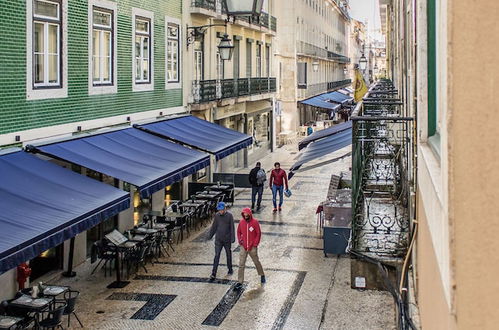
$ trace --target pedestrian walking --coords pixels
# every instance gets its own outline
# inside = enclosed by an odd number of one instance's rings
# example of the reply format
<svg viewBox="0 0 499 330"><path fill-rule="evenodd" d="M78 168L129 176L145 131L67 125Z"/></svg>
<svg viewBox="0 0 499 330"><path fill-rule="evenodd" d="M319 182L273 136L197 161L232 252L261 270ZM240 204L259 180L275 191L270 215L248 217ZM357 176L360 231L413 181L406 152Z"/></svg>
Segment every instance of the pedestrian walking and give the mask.
<svg viewBox="0 0 499 330"><path fill-rule="evenodd" d="M266 174L265 170L261 168L261 163L257 162L254 168L250 171L249 176L249 181L252 186L252 198L251 196L252 204L251 209L254 213L255 207L255 200L257 207L256 211L260 211L264 185L266 180Z"/></svg>
<svg viewBox="0 0 499 330"><path fill-rule="evenodd" d="M228 270L228 275L233 275L231 243L235 243L235 235L233 215L226 210L225 202L219 202L217 205L217 212L214 218L214 221L209 233L209 240L215 235L215 254L212 272L210 279L214 280L216 277L218 267L222 248L225 248Z"/></svg>
<svg viewBox="0 0 499 330"><path fill-rule="evenodd" d="M272 190L273 210L274 213L282 210L284 187L288 191L288 181L286 172L280 168L280 163L276 162L272 171L270 175L269 185ZM277 208L277 194L279 191L279 205Z"/></svg>
<svg viewBox="0 0 499 330"><path fill-rule="evenodd" d="M248 208L244 208L242 211L242 218L239 223L237 230L238 241L241 247L239 262L238 281L236 288L241 288L244 281L244 274L247 256L249 254L261 278L261 283L264 284L266 280L262 266L259 260L257 251L261 238L261 232L259 223L253 216L252 211Z"/></svg>

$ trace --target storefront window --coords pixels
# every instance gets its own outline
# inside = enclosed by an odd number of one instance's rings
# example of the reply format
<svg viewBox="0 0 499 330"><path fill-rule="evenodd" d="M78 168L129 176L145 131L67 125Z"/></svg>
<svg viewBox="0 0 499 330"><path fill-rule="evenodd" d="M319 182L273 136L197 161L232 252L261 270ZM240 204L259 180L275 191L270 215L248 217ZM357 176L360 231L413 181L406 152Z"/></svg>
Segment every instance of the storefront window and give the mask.
<svg viewBox="0 0 499 330"><path fill-rule="evenodd" d="M261 145L261 144L269 141L269 120L268 113L263 113L265 114L260 114L255 116L254 119L254 129L253 136L256 141L254 142L257 146Z"/></svg>
<svg viewBox="0 0 499 330"><path fill-rule="evenodd" d="M30 261L30 265L32 272L30 278L30 282L52 271L58 270L62 269L63 264L63 258L62 251L63 246L62 244L58 246L45 251L35 258Z"/></svg>
<svg viewBox="0 0 499 330"><path fill-rule="evenodd" d="M105 235L109 233L118 227L118 215L116 215L103 221L97 225L86 231L87 239L87 257L90 257L92 245L96 242L102 239ZM110 176L94 171L90 169L86 169L86 176L99 181L113 186L118 188L118 180Z"/></svg>
<svg viewBox="0 0 499 330"><path fill-rule="evenodd" d="M151 211L152 209L152 201L150 197L148 198L141 198L140 196L140 192L134 188L132 189L134 190L133 195L134 217L134 225L136 225L141 222L143 215Z"/></svg>

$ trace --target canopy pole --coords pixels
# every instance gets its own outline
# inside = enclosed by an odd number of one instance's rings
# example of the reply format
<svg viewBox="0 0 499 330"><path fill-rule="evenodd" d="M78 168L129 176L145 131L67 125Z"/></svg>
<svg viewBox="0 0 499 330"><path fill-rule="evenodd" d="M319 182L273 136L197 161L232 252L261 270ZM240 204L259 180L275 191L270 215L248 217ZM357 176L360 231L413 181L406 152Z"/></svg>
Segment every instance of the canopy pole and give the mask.
<svg viewBox="0 0 499 330"><path fill-rule="evenodd" d="M74 277L76 276L76 272L73 271L73 261L74 253L75 237L72 237L70 241L70 249L69 253L68 266L67 271L62 274L65 277Z"/></svg>

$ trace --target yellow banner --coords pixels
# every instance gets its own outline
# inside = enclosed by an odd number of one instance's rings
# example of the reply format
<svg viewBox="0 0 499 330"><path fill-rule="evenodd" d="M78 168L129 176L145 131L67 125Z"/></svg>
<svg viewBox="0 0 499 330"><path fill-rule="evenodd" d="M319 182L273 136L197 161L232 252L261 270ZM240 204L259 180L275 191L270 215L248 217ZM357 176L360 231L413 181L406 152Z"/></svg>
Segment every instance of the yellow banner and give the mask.
<svg viewBox="0 0 499 330"><path fill-rule="evenodd" d="M356 68L355 73L354 98L356 103L357 102L361 100L367 92L368 90L367 86L362 75L358 69L357 70Z"/></svg>

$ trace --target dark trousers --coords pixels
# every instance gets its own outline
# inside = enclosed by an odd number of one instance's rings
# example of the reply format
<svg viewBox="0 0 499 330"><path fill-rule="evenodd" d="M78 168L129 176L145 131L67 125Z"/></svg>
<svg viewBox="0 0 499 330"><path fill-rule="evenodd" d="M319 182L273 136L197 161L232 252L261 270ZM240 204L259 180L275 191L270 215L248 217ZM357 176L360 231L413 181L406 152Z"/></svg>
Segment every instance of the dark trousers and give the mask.
<svg viewBox="0 0 499 330"><path fill-rule="evenodd" d="M213 276L216 276L217 271L219 263L221 251L223 247L224 248L226 252L228 270L231 272L233 271L232 262L232 258L231 243L229 242L225 242L215 241L215 254L212 273Z"/></svg>
<svg viewBox="0 0 499 330"><path fill-rule="evenodd" d="M260 207L262 199L263 193L263 185L261 186L252 186L252 208L254 208L255 204L256 196L258 193L257 206L258 207Z"/></svg>

